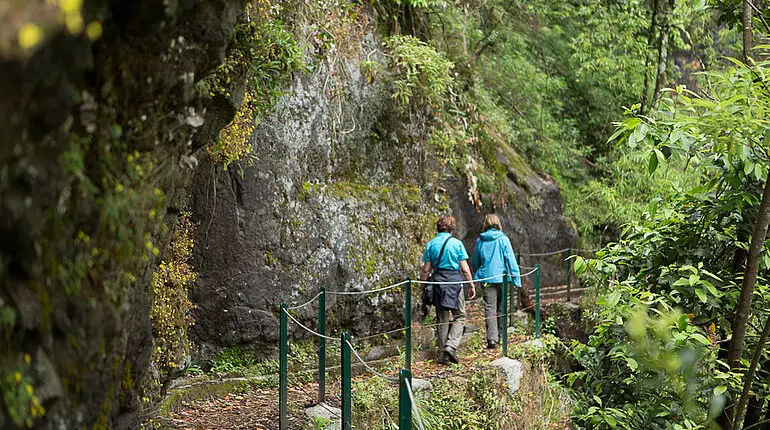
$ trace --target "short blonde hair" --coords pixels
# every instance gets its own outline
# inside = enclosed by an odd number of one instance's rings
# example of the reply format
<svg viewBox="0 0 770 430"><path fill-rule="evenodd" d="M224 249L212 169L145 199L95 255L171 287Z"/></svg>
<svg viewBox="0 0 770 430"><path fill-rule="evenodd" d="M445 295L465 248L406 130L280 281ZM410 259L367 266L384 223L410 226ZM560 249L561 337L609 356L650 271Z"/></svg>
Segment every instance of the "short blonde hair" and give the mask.
<svg viewBox="0 0 770 430"><path fill-rule="evenodd" d="M497 229L498 230L502 230L502 226L499 217L495 214L489 214L485 216L482 230L485 231L491 228Z"/></svg>

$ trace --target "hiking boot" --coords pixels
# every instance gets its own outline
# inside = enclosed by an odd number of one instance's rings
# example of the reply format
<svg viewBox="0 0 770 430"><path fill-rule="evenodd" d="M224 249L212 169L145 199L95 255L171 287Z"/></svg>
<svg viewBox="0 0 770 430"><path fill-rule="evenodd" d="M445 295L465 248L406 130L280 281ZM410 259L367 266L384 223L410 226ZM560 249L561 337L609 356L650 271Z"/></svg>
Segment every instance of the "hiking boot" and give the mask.
<svg viewBox="0 0 770 430"><path fill-rule="evenodd" d="M445 355L451 363L457 364L459 363L459 359L455 351L451 350L447 350L443 352Z"/></svg>
<svg viewBox="0 0 770 430"><path fill-rule="evenodd" d="M447 353L444 351L442 351L440 357L437 361L438 364L444 365L448 365L449 363L449 359Z"/></svg>
<svg viewBox="0 0 770 430"><path fill-rule="evenodd" d="M496 349L498 345L497 342L493 341L488 341L487 348L488 349Z"/></svg>

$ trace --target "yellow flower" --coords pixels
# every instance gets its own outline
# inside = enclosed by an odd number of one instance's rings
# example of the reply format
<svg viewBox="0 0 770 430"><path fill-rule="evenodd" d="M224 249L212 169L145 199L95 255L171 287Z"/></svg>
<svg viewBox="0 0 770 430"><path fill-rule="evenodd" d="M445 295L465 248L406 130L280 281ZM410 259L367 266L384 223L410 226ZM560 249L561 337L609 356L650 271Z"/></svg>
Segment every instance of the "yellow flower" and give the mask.
<svg viewBox="0 0 770 430"><path fill-rule="evenodd" d="M16 371L14 375L17 383L22 381L22 377L21 373L17 372Z"/></svg>
<svg viewBox="0 0 770 430"><path fill-rule="evenodd" d="M97 21L93 21L87 25L86 30L86 35L91 41L95 41L101 38L103 30L102 24Z"/></svg>
<svg viewBox="0 0 770 430"><path fill-rule="evenodd" d="M79 13L73 13L65 15L65 23L67 28L71 34L76 34L80 33L83 29L84 23L82 17Z"/></svg>
<svg viewBox="0 0 770 430"><path fill-rule="evenodd" d="M59 0L59 7L62 13L66 15L77 13L79 14L83 4L83 0Z"/></svg>
<svg viewBox="0 0 770 430"><path fill-rule="evenodd" d="M42 28L37 25L33 23L28 23L19 30L18 37L19 44L21 48L27 50L35 48L42 40L44 35Z"/></svg>
<svg viewBox="0 0 770 430"><path fill-rule="evenodd" d="M31 363L31 356L29 354L25 354L24 357L25 363L28 365L32 364Z"/></svg>

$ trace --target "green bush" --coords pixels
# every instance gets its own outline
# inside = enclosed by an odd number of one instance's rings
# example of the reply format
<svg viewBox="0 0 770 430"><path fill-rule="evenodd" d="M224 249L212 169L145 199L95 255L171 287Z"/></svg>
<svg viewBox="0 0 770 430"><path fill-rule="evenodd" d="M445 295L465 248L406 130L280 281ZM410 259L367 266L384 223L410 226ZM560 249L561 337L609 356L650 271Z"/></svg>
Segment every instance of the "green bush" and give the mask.
<svg viewBox="0 0 770 430"><path fill-rule="evenodd" d="M389 50L391 59L390 66L392 73L393 97L403 108L413 102L437 106L443 106L445 96L452 86L453 79L450 73L454 66L444 55L431 46L412 36L396 35L386 40L385 44Z"/></svg>
<svg viewBox="0 0 770 430"><path fill-rule="evenodd" d="M188 296L189 289L198 276L191 263L196 225L191 221L191 213L185 211L179 218L170 245L168 261L163 260L153 275L150 289L151 307L150 318L153 324L153 351L152 358L159 371L166 373L179 366L190 353L192 346L187 335L187 329L195 323L190 314L193 306Z"/></svg>

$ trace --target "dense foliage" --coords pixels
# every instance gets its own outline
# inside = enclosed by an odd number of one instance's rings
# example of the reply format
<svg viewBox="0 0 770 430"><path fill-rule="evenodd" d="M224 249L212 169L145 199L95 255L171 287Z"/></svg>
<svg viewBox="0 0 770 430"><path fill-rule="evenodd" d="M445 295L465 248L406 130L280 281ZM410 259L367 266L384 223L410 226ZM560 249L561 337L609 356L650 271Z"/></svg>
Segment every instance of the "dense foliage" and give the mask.
<svg viewBox="0 0 770 430"><path fill-rule="evenodd" d="M152 359L157 371L165 376L176 368L183 367L191 352L191 343L187 335L188 329L194 322L190 314L193 306L188 297L189 290L198 276L191 263L192 253L194 246L196 225L191 219L191 214L187 212L179 217L169 248L168 258L163 260L152 276L150 295L152 301L150 318L153 322L154 336Z"/></svg>
<svg viewBox="0 0 770 430"><path fill-rule="evenodd" d="M627 112L631 116L619 125L616 136L646 155L648 171L655 172L662 164L683 159L704 178L701 185L651 201L642 221L628 226L621 240L600 253L597 260L577 263L581 270L587 269L606 291L597 302L601 307L600 323L587 345L578 347L576 354L585 369L570 376L585 398L577 419L586 426L637 428L708 428L723 412L723 407L736 404L745 382L753 385L746 425L759 422L768 391L768 353L758 350L759 369L754 378L745 381L745 373L768 313L768 273L770 257L764 250L759 258L759 274L753 294L754 302L748 326L742 366L730 368L725 360L729 340L736 335L734 323L748 257L749 241L755 229L763 186L768 176L768 123L766 117L770 97L767 74L768 61L748 66L735 61L735 65L721 72L708 72L706 86L700 94L680 87L667 93L652 116L637 115L636 106Z"/></svg>

